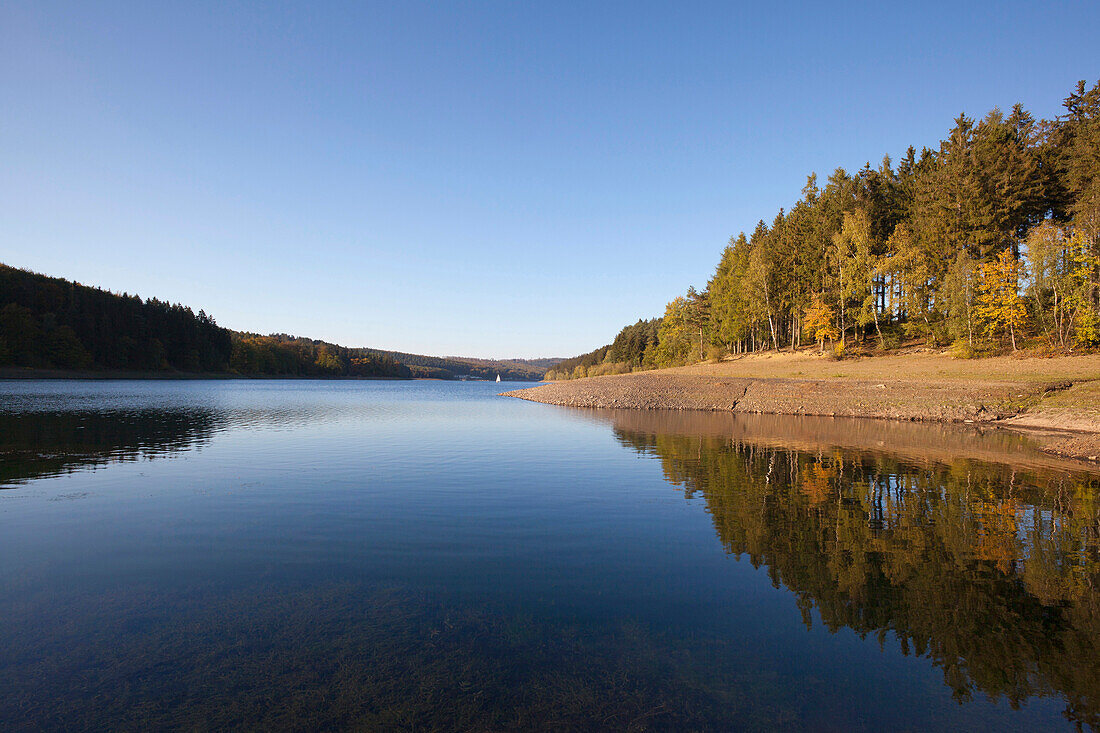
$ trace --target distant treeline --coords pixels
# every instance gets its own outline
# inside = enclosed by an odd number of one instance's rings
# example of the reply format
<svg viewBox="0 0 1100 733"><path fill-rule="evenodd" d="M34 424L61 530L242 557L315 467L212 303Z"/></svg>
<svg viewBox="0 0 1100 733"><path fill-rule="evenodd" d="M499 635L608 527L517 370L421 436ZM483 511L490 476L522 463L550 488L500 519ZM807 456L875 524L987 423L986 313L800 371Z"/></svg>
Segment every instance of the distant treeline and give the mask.
<svg viewBox="0 0 1100 733"><path fill-rule="evenodd" d="M178 372L259 376L309 377L466 378L537 380L555 360L490 360L430 357L364 348L349 348L326 342L282 334L264 335L236 332L218 326L212 317L184 306L126 294L121 295L0 264L0 366L63 370L110 370L140 372Z"/></svg>
<svg viewBox="0 0 1100 733"><path fill-rule="evenodd" d="M364 351L393 358L408 366L414 377L440 379L481 379L494 380L498 374L503 380L528 381L541 379L547 368L559 362L559 359L533 359L492 360L463 357L436 357L373 349L364 349Z"/></svg>
<svg viewBox="0 0 1100 733"><path fill-rule="evenodd" d="M374 377L407 378L415 376L411 369L389 355L368 349L350 348L317 340L280 334L266 336L244 333L234 333L232 354L228 368L233 373L250 375L312 377Z"/></svg>
<svg viewBox="0 0 1100 733"><path fill-rule="evenodd" d="M876 169L868 165L854 174L838 168L822 187L812 174L791 209L781 209L769 224L761 220L751 234L732 237L704 290L691 289L667 305L655 345L643 355L642 365L671 366L738 353L830 343L839 356L857 343L884 352L906 341L953 347L965 356L1024 346L1060 351L1100 347L1100 83L1088 90L1082 81L1064 101L1064 114L1052 120L1037 120L1017 104L1007 116L995 109L978 122L962 114L936 149L910 147L896 167L887 156ZM588 371L615 360L586 355L576 365ZM557 377L575 376L564 372L569 359L552 372Z"/></svg>

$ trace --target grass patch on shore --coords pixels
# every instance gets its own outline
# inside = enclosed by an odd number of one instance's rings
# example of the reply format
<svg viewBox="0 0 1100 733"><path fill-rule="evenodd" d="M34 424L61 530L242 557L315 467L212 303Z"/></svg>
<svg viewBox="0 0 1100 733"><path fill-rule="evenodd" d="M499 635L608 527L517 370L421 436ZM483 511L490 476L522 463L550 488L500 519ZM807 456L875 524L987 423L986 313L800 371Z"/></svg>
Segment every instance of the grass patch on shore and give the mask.
<svg viewBox="0 0 1100 733"><path fill-rule="evenodd" d="M876 356L837 361L806 350L795 352L766 353L742 356L716 364L699 364L665 370L659 372L718 377L886 380L912 381L1021 382L1033 383L1100 380L1100 354L1049 357L1027 356L1001 356L975 360L954 358L942 352L929 352Z"/></svg>

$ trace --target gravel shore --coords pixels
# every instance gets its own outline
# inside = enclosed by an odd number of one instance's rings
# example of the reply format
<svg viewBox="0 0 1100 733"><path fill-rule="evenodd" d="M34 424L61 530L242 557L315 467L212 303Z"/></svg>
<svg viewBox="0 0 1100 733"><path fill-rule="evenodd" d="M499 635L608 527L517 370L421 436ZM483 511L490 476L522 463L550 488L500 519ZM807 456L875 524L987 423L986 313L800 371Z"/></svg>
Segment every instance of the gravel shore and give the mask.
<svg viewBox="0 0 1100 733"><path fill-rule="evenodd" d="M996 381L905 379L802 378L730 377L727 370L695 367L690 370L656 371L564 381L503 393L507 396L549 404L578 408L702 410L748 413L892 419L896 420L994 424L999 426L1038 430L1044 447L1049 452L1096 461L1100 458L1100 414L1074 406L1091 401L1091 392L1068 401L1061 395L1087 389L1100 395L1094 384L1075 385L1066 381Z"/></svg>

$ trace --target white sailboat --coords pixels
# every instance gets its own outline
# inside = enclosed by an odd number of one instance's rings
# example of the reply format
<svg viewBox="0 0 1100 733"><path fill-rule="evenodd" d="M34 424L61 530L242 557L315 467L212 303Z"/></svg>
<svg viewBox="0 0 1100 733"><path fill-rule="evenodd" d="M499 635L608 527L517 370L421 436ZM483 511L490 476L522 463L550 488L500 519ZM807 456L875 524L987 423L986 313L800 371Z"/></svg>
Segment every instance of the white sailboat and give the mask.
<svg viewBox="0 0 1100 733"><path fill-rule="evenodd" d="M496 377L496 382L501 382L501 378L499 374Z"/></svg>

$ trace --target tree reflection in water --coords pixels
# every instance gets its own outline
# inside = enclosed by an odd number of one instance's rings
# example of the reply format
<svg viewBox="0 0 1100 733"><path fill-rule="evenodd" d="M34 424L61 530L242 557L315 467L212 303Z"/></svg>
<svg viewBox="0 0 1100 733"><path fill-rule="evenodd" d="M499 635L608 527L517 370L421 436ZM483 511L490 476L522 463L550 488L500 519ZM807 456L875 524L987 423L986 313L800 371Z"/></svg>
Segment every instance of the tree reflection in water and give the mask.
<svg viewBox="0 0 1100 733"><path fill-rule="evenodd" d="M830 631L848 627L885 645L892 633L903 652L927 657L939 666L957 701L969 700L975 693L1007 698L1015 708L1032 696L1064 696L1067 718L1094 728L1100 726L1100 477L1086 469L1034 452L1024 438L1001 432L984 435L951 427L819 419L770 421L766 416L606 413L623 445L660 460L667 480L704 499L720 541L730 553L766 568L774 584L793 591L808 626L815 608Z"/></svg>
<svg viewBox="0 0 1100 733"><path fill-rule="evenodd" d="M33 479L43 478L108 464L176 453L207 442L224 421L210 409L167 409L145 408L129 410L29 412L0 413L0 489L25 483Z"/></svg>
<svg viewBox="0 0 1100 733"><path fill-rule="evenodd" d="M205 397L157 409L150 399L131 409L0 414L0 487L120 461L172 455L213 442L218 433L276 427L257 439L219 446L221 460L253 467L288 449L286 427L336 427L313 437L350 439L322 457L301 451L271 474L270 491L209 493L179 509L195 477L219 476L215 450L150 500L89 502L86 507L13 502L7 507L0 602L0 727L152 728L671 729L875 728L901 720L913 727L968 728L1013 720L984 696L1021 706L1029 697L1050 696L1055 707L1032 705L1018 715L1023 726L1049 721L1063 698L1069 721L1100 727L1100 604L1097 587L1100 476L1093 469L1042 454L1018 434L903 423L698 413L577 411L613 431L623 445L658 460L667 480L705 503L725 550L748 559L794 595L806 623L851 630L935 663L957 699L978 704L942 710L943 689L923 664L885 680L863 670L848 680L827 677L841 665L783 664L761 650L776 642L782 658L821 638L778 621L775 638L761 641L735 624L759 612L747 606L738 618L720 601L687 621L670 619L659 607L634 614L635 587L612 573L651 583L660 601L680 612L686 589L710 589L733 577L727 562L708 566L687 587L662 582L716 549L704 524L703 554L678 556L658 547L643 562L608 565L551 551L530 585L505 576L498 593L471 593L469 584L491 564L507 570L523 559L521 543L558 525L614 563L661 527L683 528L699 540L696 512L670 518L669 502L623 519L626 534L606 534L607 524L569 523L594 507L610 516L645 493L621 492L571 514L577 495L626 475L606 458L620 449L597 441L581 493L555 493L557 474L526 497L553 496L564 515L508 512L467 485L437 529L503 516L515 544L488 530L477 548L492 564L423 544L383 539L398 519L373 510L376 494L320 482L431 454L418 442L406 453L362 450L401 418L363 437L372 403L283 399L266 387L255 401L220 406ZM471 453L478 482L495 476L494 497L525 481L531 464L508 453ZM641 471L652 491L676 503L654 476L656 464ZM380 558L396 555L415 572L391 572ZM912 681L910 693L888 694L890 680ZM554 596L564 587L576 589L576 603ZM470 572L436 576L437 564ZM334 507L353 512L353 521L340 521ZM326 470L302 479L305 467Z"/></svg>

